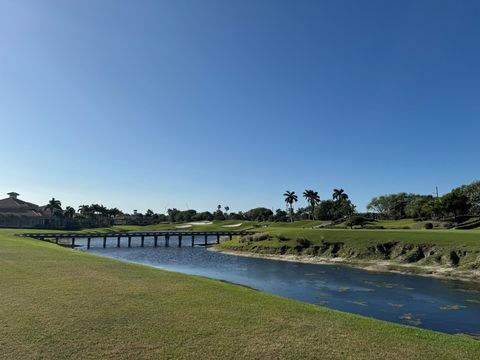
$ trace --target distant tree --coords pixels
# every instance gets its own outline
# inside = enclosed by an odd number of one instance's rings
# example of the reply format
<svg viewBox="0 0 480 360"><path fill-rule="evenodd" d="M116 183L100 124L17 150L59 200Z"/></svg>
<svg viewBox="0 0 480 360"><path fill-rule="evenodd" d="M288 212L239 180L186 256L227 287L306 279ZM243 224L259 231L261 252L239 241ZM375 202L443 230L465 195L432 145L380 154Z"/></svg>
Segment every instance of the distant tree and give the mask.
<svg viewBox="0 0 480 360"><path fill-rule="evenodd" d="M289 214L290 220L292 223L294 221L293 216L294 211L293 210L294 203L298 201L298 197L295 193L295 191L287 191L282 195L285 197L285 201L289 210Z"/></svg>
<svg viewBox="0 0 480 360"><path fill-rule="evenodd" d="M81 215L86 216L90 215L92 212L92 210L90 206L88 205L82 205L79 207L79 211Z"/></svg>
<svg viewBox="0 0 480 360"><path fill-rule="evenodd" d="M455 216L468 214L470 208L469 201L468 197L459 190L454 190L449 193L445 194L441 199L443 209L447 215L452 214Z"/></svg>
<svg viewBox="0 0 480 360"><path fill-rule="evenodd" d="M145 216L151 218L149 217L153 217L154 213L151 209L148 209L145 214Z"/></svg>
<svg viewBox="0 0 480 360"><path fill-rule="evenodd" d="M279 222L287 221L288 220L288 216L287 212L281 209L276 209L276 210L273 216L274 221Z"/></svg>
<svg viewBox="0 0 480 360"><path fill-rule="evenodd" d="M112 208L108 210L109 216L113 218L121 214L121 211L117 208Z"/></svg>
<svg viewBox="0 0 480 360"><path fill-rule="evenodd" d="M472 215L480 215L480 181L476 181L470 184L464 185L452 191L458 190L462 194L468 199L467 201L469 208L468 212Z"/></svg>
<svg viewBox="0 0 480 360"><path fill-rule="evenodd" d="M267 221L273 219L273 213L271 209L266 208L262 207L258 207L250 210L244 213L245 220L246 219L252 221Z"/></svg>
<svg viewBox="0 0 480 360"><path fill-rule="evenodd" d="M45 207L46 210L50 210L50 217L52 221L54 214L56 210L62 210L61 205L61 201L57 200L54 198L53 197Z"/></svg>
<svg viewBox="0 0 480 360"><path fill-rule="evenodd" d="M310 213L312 220L315 220L315 206L320 202L320 198L318 192L311 190L305 190L303 193L304 198L306 199L310 206Z"/></svg>
<svg viewBox="0 0 480 360"><path fill-rule="evenodd" d="M213 215L211 212L205 211L206 212L197 213L193 218L194 221L209 221L213 220Z"/></svg>
<svg viewBox="0 0 480 360"><path fill-rule="evenodd" d="M174 208L172 209L168 209L167 211L168 217L170 222L176 222L178 221L178 217L180 212L178 209Z"/></svg>
<svg viewBox="0 0 480 360"><path fill-rule="evenodd" d="M348 200L349 197L348 196L344 191L344 189L334 189L333 192L332 196L333 200L339 201L339 202L344 200Z"/></svg>
<svg viewBox="0 0 480 360"><path fill-rule="evenodd" d="M64 212L65 217L66 217L70 219L72 219L76 213L75 209L73 207L67 206Z"/></svg>
<svg viewBox="0 0 480 360"><path fill-rule="evenodd" d="M230 209L229 206L226 206L224 207L226 216L227 216Z"/></svg>
<svg viewBox="0 0 480 360"><path fill-rule="evenodd" d="M315 211L315 215L316 219L323 220L333 220L335 215L335 212L336 204L333 200L329 199L328 200L322 201L316 206Z"/></svg>

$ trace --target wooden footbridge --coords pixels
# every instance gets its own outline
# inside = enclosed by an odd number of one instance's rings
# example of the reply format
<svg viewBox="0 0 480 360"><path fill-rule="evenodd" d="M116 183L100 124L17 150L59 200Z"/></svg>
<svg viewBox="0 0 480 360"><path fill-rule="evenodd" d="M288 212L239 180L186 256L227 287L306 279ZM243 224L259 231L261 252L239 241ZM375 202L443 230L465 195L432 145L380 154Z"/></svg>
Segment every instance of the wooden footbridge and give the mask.
<svg viewBox="0 0 480 360"><path fill-rule="evenodd" d="M182 247L182 241L186 238L190 239L192 248L196 245L205 246L211 245L216 243L219 244L221 237L227 237L231 240L233 236L242 236L256 234L252 231L150 231L146 232L120 232L98 233L29 233L17 234L17 236L24 237L29 237L40 240L52 242L59 244L59 240L66 241L67 246L75 247L77 239L87 239L87 248L90 249L92 241L102 241L103 248L107 248L107 239L116 239L116 247L121 247L121 239L127 239L127 247L131 248L133 239L139 239L141 248L145 246L145 238L149 237L153 239L153 246L157 248L159 238L164 238L166 247L170 246L170 242L171 238L176 238L178 247ZM200 237L201 242L195 242ZM215 241L211 242L212 237Z"/></svg>

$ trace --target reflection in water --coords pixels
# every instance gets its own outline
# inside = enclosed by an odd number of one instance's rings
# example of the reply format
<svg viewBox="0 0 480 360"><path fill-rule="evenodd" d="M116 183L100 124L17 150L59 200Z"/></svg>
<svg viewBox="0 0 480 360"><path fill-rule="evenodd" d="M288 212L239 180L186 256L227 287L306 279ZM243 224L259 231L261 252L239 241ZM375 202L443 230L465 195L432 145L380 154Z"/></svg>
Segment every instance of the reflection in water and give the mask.
<svg viewBox="0 0 480 360"><path fill-rule="evenodd" d="M92 241L92 247L89 251L103 256L125 260L183 273L203 276L239 284L286 297L339 310L399 323L450 333L468 333L472 334L480 332L480 285L461 282L439 280L431 278L390 273L378 273L342 266L304 264L235 256L213 252L201 247L177 247L175 239L170 238L170 247L164 248L164 241L159 241L159 248L153 248L153 239L145 237L145 248L139 247L140 240L132 241L132 248L127 248L124 242L120 248L116 248L116 239L108 240L106 249L101 248L101 240Z"/></svg>

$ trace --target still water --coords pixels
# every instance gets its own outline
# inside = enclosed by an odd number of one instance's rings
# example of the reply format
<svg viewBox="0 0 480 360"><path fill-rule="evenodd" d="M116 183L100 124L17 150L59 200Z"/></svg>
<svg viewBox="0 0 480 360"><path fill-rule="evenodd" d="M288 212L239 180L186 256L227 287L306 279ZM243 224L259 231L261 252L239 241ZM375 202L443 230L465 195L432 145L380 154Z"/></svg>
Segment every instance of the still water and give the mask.
<svg viewBox="0 0 480 360"><path fill-rule="evenodd" d="M148 265L159 268L189 274L199 275L243 285L273 294L338 310L362 315L378 319L450 333L465 333L480 336L480 285L461 282L440 280L426 277L366 271L340 265L316 265L235 256L209 251L202 247L190 247L190 241L184 241L181 248L177 247L176 238L170 237L170 247L164 247L164 241L159 239L159 247L153 248L153 238L145 238L145 248L140 248L140 239L132 239L132 248L127 248L122 239L122 247L116 249L116 239L109 239L104 250L101 239L92 239L92 247L88 251L84 243L78 240L81 250L112 258Z"/></svg>

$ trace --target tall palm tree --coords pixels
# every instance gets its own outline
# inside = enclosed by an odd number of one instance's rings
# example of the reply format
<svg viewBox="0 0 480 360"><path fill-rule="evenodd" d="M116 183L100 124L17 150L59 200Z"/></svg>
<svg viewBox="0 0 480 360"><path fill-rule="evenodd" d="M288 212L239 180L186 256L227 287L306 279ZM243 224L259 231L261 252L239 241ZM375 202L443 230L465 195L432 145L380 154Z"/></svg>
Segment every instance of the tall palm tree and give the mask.
<svg viewBox="0 0 480 360"><path fill-rule="evenodd" d="M121 212L118 208L112 208L108 210L108 211L110 217L114 217L122 213Z"/></svg>
<svg viewBox="0 0 480 360"><path fill-rule="evenodd" d="M69 206L67 206L64 212L64 215L69 218L72 219L74 216L76 212L74 208Z"/></svg>
<svg viewBox="0 0 480 360"><path fill-rule="evenodd" d="M312 220L315 220L315 216L314 212L315 210L315 206L320 202L320 198L318 192L311 190L305 190L303 193L303 197L307 200L310 205L311 209L311 214Z"/></svg>
<svg viewBox="0 0 480 360"><path fill-rule="evenodd" d="M225 209L225 213L228 214L229 209L230 210L229 206L225 206L224 209Z"/></svg>
<svg viewBox="0 0 480 360"><path fill-rule="evenodd" d="M348 200L349 197L348 196L344 191L344 189L334 189L333 191L332 198L337 201L340 202L346 200Z"/></svg>
<svg viewBox="0 0 480 360"><path fill-rule="evenodd" d="M61 201L57 200L54 198L53 197L45 207L46 210L50 210L50 216L51 220L53 220L53 216L55 211L57 210L61 210Z"/></svg>
<svg viewBox="0 0 480 360"><path fill-rule="evenodd" d="M80 206L79 207L79 213L84 216L87 216L91 214L92 210L90 206L88 205L82 205Z"/></svg>
<svg viewBox="0 0 480 360"><path fill-rule="evenodd" d="M285 201L289 210L289 213L290 221L293 222L293 204L298 201L298 197L295 193L294 191L287 191L282 195L285 197Z"/></svg>

